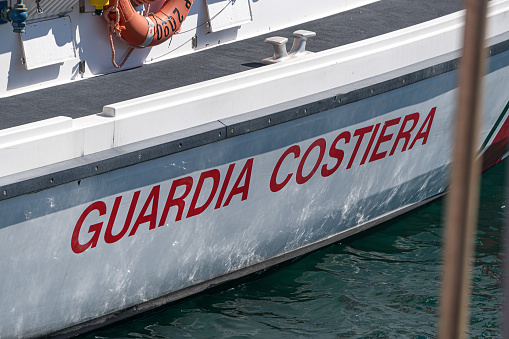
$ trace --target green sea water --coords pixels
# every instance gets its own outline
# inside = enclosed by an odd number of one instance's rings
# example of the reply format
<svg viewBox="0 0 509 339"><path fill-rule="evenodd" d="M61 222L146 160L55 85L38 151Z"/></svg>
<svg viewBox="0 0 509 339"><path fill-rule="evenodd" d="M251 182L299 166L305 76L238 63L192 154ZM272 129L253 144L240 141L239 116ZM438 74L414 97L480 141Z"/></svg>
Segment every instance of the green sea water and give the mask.
<svg viewBox="0 0 509 339"><path fill-rule="evenodd" d="M271 270L202 294L114 327L97 331L82 338L242 338L436 338L437 328L441 272L444 199L439 199L410 213L381 225L358 236L343 241ZM507 160L482 175L480 209L476 245L475 265L473 269L471 316L469 338L499 338L501 331L500 312L502 307L501 266L502 236L506 201L504 192L505 170L509 164Z"/></svg>

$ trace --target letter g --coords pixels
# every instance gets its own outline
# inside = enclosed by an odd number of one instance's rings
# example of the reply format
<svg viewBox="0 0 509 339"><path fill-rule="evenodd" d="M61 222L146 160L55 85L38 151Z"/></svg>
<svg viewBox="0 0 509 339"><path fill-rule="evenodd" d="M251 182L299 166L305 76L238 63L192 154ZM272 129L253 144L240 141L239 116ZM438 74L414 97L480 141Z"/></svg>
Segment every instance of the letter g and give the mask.
<svg viewBox="0 0 509 339"><path fill-rule="evenodd" d="M90 247L95 247L99 238L102 228L103 222L91 225L89 229L88 233L94 233L91 239L86 243L82 245L79 241L79 234L81 230L83 223L88 215L93 211L96 210L98 211L100 216L106 214L107 209L106 204L102 201L96 201L87 207L78 220L73 232L71 240L71 247L74 253L78 254L83 252Z"/></svg>

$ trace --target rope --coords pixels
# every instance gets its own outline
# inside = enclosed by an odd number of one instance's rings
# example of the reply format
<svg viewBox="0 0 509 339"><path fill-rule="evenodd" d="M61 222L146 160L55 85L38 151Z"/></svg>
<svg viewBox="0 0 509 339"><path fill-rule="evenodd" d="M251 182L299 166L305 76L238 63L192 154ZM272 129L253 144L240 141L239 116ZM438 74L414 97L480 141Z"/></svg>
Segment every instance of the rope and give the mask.
<svg viewBox="0 0 509 339"><path fill-rule="evenodd" d="M115 68L120 68L124 65L136 46L133 46L121 37L121 32L125 27L119 25L119 17L118 4L119 0L115 0L115 5L106 9L103 14L103 16L107 22L107 26L109 35L110 46L112 51L112 55L111 59L112 63ZM131 47L121 63L118 65L115 60L115 51L112 34L115 31L115 35L125 43ZM189 32L210 23L218 17L234 0L229 0L228 2L218 13L208 20L198 25L194 28L181 32L180 27L174 34L181 34ZM148 16L150 5L161 0L130 0L137 5L146 5L144 16ZM157 59L165 56L180 48L193 39L191 38L171 51L153 59ZM111 19L109 15L110 13L114 13L115 19ZM171 45L172 37L168 46L168 49Z"/></svg>
<svg viewBox="0 0 509 339"><path fill-rule="evenodd" d="M178 33L181 34L189 32L201 27L212 22L214 20L233 2L233 0L229 0L228 2L218 13L208 20L202 23L191 29L184 31Z"/></svg>
<svg viewBox="0 0 509 339"><path fill-rule="evenodd" d="M124 58L122 62L118 65L115 60L115 51L111 32L110 32L109 36L111 51L112 49L112 55L111 59L112 63L115 68L120 68L124 65L128 58L134 50L134 49L132 46Z"/></svg>
<svg viewBox="0 0 509 339"><path fill-rule="evenodd" d="M132 0L133 3L137 5L142 5L146 4L149 5L159 1L160 0Z"/></svg>
<svg viewBox="0 0 509 339"><path fill-rule="evenodd" d="M124 58L122 62L118 65L115 60L115 51L113 39L113 31L117 37L123 40L121 36L121 31L125 29L125 26L120 26L119 21L120 20L118 8L118 4L119 0L116 0L114 6L108 8L104 11L103 16L107 22L107 26L109 37L110 46L112 53L111 59L112 63L115 68L121 68L126 62L129 56L130 56L134 49L132 46ZM110 18L110 13L114 13L115 20Z"/></svg>

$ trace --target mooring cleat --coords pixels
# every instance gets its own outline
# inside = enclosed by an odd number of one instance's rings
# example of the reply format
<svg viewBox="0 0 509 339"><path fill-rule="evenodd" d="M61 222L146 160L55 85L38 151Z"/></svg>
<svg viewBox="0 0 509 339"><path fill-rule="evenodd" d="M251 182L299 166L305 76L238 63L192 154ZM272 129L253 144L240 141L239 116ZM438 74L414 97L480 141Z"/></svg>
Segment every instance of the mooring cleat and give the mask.
<svg viewBox="0 0 509 339"><path fill-rule="evenodd" d="M274 49L274 53L273 57L263 59L261 63L267 64L271 64L280 62L289 58L286 47L286 43L288 42L288 39L283 37L279 37L275 36L277 37L270 37L265 39L265 43L266 42L273 45Z"/></svg>
<svg viewBox="0 0 509 339"><path fill-rule="evenodd" d="M289 54L290 57L296 57L300 55L310 54L314 52L306 51L306 45L307 39L316 36L316 33L311 31L303 30L298 30L294 32L293 33L294 39L293 44L291 50Z"/></svg>

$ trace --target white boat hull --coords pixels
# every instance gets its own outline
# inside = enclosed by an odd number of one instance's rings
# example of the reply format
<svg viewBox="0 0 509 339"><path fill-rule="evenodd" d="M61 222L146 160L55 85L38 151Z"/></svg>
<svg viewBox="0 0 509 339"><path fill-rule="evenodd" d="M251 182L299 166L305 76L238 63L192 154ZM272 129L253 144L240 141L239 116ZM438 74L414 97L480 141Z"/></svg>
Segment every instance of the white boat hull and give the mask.
<svg viewBox="0 0 509 339"><path fill-rule="evenodd" d="M59 117L0 130L0 272L8 272L0 276L0 338L60 335L64 337L102 326L294 257L370 227L443 194L448 184L457 89L456 82L464 13L459 12L418 25L280 63L108 105L99 114L76 117ZM490 52L480 149L486 170L506 156L509 137L509 0L491 1L486 39ZM270 28L267 21L257 26L245 26L244 37L254 35L257 27ZM12 87L14 91L26 91L43 83L35 78L32 85ZM163 45L149 53L164 54ZM16 80L28 83L29 73ZM70 68L75 64L65 61L62 68ZM269 4L255 2L258 9ZM348 8L358 1L347 1Z"/></svg>
<svg viewBox="0 0 509 339"><path fill-rule="evenodd" d="M245 274L266 264L300 254L332 239L336 240L443 193L447 186L451 154L457 70L436 76L343 105L338 102L348 96L340 95L328 98L335 107L269 127L225 138L223 134L232 133L227 121L210 123L188 133L221 133L221 140L190 149L143 161L150 148L133 145L124 154L139 155L139 162L53 187L0 201L0 245L3 255L0 271L9 273L0 277L0 338L40 336L67 328L78 331L124 316L136 313L148 307L179 298L223 280ZM509 78L509 51L492 56L489 73L485 79L487 89L483 131L484 151L495 142L506 142L509 95L506 90ZM498 162L506 152L488 155ZM277 113L265 119L279 119Z"/></svg>

